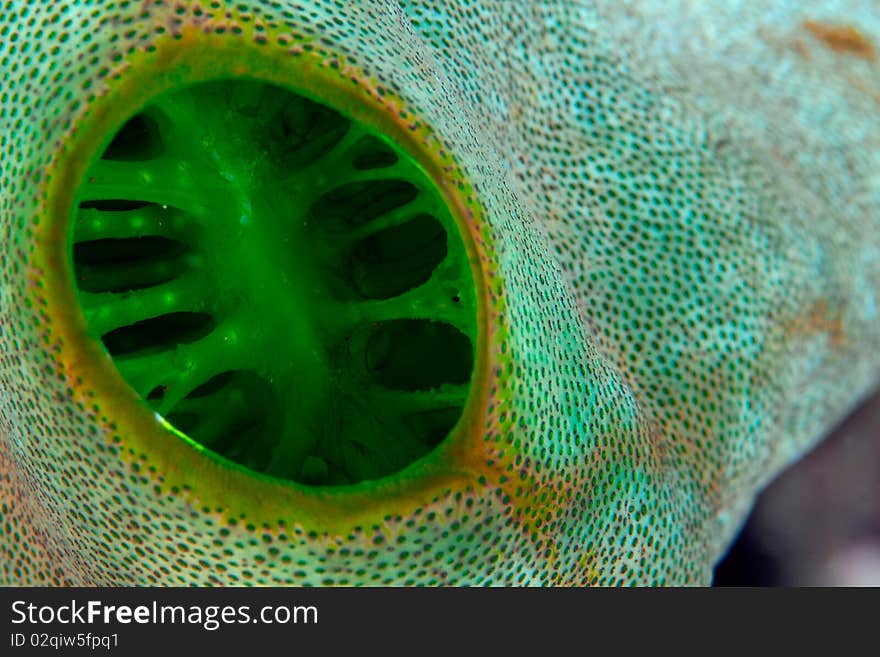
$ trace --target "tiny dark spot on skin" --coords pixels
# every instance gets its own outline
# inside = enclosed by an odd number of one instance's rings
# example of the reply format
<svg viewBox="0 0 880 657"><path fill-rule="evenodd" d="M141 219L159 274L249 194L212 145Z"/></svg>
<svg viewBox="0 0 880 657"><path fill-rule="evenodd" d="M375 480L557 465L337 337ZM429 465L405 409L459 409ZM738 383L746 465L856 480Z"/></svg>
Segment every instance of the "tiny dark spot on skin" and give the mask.
<svg viewBox="0 0 880 657"><path fill-rule="evenodd" d="M849 25L828 25L812 20L808 20L803 23L804 28L810 32L820 41L835 52L850 54L865 60L873 61L877 59L877 53L873 43L856 28Z"/></svg>
<svg viewBox="0 0 880 657"><path fill-rule="evenodd" d="M712 146L713 151L717 154L719 154L731 145L731 139L724 137L717 140Z"/></svg>

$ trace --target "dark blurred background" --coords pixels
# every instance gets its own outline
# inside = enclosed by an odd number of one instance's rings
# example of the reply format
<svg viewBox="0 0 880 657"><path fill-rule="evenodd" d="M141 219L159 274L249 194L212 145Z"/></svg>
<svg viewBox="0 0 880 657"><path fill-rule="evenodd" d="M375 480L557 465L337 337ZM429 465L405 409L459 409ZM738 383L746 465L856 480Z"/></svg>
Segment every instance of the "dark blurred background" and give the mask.
<svg viewBox="0 0 880 657"><path fill-rule="evenodd" d="M767 487L759 498L743 530L715 572L715 586L880 586L880 390L857 409L811 452L789 468Z"/></svg>

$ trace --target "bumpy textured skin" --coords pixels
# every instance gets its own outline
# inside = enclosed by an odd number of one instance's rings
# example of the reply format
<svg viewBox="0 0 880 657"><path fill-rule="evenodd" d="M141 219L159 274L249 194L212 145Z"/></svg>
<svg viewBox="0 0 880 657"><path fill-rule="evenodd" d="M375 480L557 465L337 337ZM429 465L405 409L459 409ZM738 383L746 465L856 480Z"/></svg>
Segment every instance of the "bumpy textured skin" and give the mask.
<svg viewBox="0 0 880 657"><path fill-rule="evenodd" d="M0 3L0 246L0 578L4 583L133 584L311 583L316 584L704 584L760 487L813 443L877 382L880 371L880 63L880 15L874 2L575 2L242 0L238 2L9 0ZM311 40L312 56L344 59L346 71L392 97L436 137L469 181L468 215L488 289L484 321L485 369L475 383L474 419L447 441L436 460L389 482L342 491L311 491L231 469L169 435L141 441L150 417L120 418L59 323L58 298L43 281L65 275L51 223L53 192L80 123L117 87L170 50L242 43L276 62L303 56L290 45Z"/></svg>

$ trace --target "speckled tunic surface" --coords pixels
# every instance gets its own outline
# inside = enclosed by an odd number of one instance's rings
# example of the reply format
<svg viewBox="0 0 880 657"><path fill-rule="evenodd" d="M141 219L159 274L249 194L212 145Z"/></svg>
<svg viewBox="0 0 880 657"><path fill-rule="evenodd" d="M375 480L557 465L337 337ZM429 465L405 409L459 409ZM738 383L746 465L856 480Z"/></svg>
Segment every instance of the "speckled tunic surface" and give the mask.
<svg viewBox="0 0 880 657"><path fill-rule="evenodd" d="M8 0L0 3L0 580L7 584L493 584L526 585L705 584L761 486L819 438L880 379L880 12L874 2L640 2L370 1ZM480 314L477 364L465 416L436 451L396 475L350 487L316 488L254 475L181 440L138 401L86 330L74 296L67 246L75 190L107 131L166 88L231 76L253 77L308 90L423 155L426 171L455 208L474 258Z"/></svg>

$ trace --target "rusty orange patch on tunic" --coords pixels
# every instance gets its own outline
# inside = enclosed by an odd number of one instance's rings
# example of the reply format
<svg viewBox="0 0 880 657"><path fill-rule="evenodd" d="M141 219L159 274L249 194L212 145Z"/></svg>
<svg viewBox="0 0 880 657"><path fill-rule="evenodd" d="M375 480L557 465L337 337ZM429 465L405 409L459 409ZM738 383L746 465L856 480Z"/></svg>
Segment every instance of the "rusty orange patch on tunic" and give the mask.
<svg viewBox="0 0 880 657"><path fill-rule="evenodd" d="M806 313L800 315L787 325L786 330L787 335L806 335L818 333L829 333L829 343L833 346L839 346L844 343L845 337L842 317L839 312L832 311L824 300L820 300L811 306Z"/></svg>
<svg viewBox="0 0 880 657"><path fill-rule="evenodd" d="M807 19L803 24L806 29L835 52L851 54L866 60L875 60L878 56L874 45L857 29L851 26L843 25L827 25Z"/></svg>

